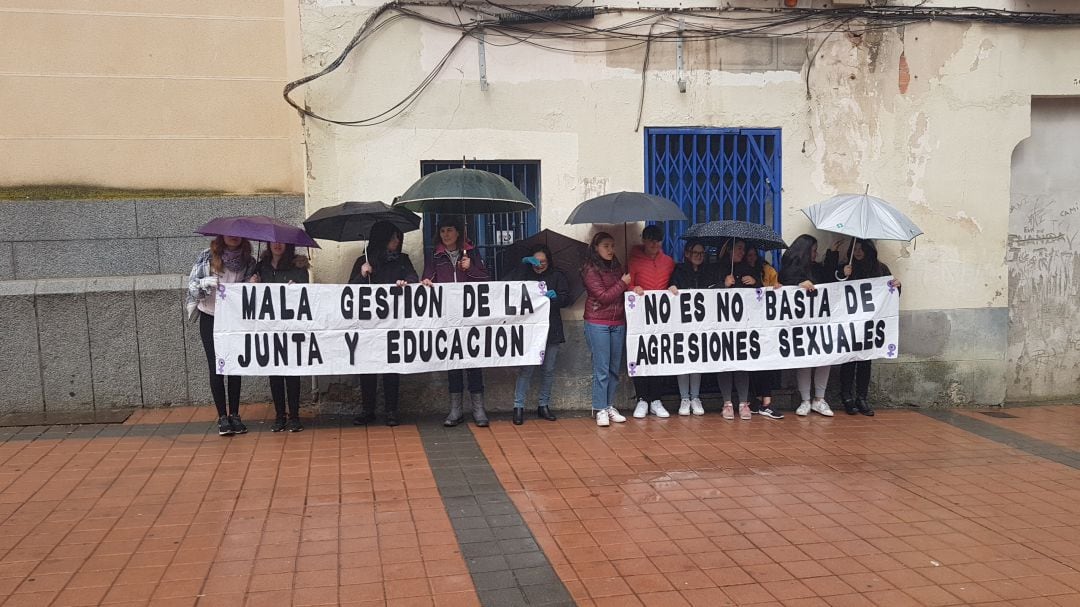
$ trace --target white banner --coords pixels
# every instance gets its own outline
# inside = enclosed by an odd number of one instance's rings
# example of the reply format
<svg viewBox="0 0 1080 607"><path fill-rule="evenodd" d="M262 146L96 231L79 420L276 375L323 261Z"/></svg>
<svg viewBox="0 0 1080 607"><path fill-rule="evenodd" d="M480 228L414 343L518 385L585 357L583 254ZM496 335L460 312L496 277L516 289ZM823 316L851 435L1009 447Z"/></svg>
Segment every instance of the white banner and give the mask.
<svg viewBox="0 0 1080 607"><path fill-rule="evenodd" d="M304 375L388 373L411 373L480 367L536 365L542 363L548 331L549 313L546 284L534 282L477 282L396 287L392 285L264 284L227 284L216 293L214 337L218 373L228 375Z"/></svg>
<svg viewBox="0 0 1080 607"><path fill-rule="evenodd" d="M733 289L685 290L676 295L666 291L646 291L641 297L629 292L624 295L627 323L627 365L630 376L665 376L691 373L812 367L879 358L895 358L898 354L899 291L889 285L892 276L873 279L823 284L813 293L797 287Z"/></svg>

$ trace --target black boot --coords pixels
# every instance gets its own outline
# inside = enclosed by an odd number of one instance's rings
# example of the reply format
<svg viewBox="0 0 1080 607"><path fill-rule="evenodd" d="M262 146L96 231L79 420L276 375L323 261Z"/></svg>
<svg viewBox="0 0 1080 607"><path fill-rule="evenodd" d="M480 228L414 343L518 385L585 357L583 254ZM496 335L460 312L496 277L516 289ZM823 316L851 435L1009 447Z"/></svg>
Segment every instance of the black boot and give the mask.
<svg viewBox="0 0 1080 607"><path fill-rule="evenodd" d="M398 410L396 405L390 406L389 404L386 408L385 419L385 424L390 427L395 427L399 425Z"/></svg>
<svg viewBox="0 0 1080 607"><path fill-rule="evenodd" d="M557 418L548 406L539 406L537 410L537 414L538 418L543 419L550 421L556 421Z"/></svg>
<svg viewBox="0 0 1080 607"><path fill-rule="evenodd" d="M513 425L522 425L524 422L524 409L521 407L514 407L513 412Z"/></svg>
<svg viewBox="0 0 1080 607"><path fill-rule="evenodd" d="M866 416L874 416L875 412L867 401L865 397L859 397L856 402L857 411L862 414Z"/></svg>
<svg viewBox="0 0 1080 607"><path fill-rule="evenodd" d="M464 418L462 408L462 394L459 392L450 394L450 411L444 422L444 427L453 427L463 422Z"/></svg>
<svg viewBox="0 0 1080 607"><path fill-rule="evenodd" d="M365 407L360 414L353 420L353 424L358 426L367 425L375 421L376 417L374 409L369 409Z"/></svg>
<svg viewBox="0 0 1080 607"><path fill-rule="evenodd" d="M489 422L486 413L483 393L470 393L472 408L472 413L474 421L477 427L489 427Z"/></svg>
<svg viewBox="0 0 1080 607"><path fill-rule="evenodd" d="M844 398L842 402L846 413L849 415L855 415L859 412L855 400L850 398Z"/></svg>

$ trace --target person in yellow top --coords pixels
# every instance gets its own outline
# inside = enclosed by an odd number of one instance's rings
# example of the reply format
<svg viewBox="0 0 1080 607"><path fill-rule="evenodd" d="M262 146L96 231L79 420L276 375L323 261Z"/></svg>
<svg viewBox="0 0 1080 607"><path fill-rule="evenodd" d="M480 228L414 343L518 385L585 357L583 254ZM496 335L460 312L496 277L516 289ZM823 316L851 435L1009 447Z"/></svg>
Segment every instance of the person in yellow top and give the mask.
<svg viewBox="0 0 1080 607"><path fill-rule="evenodd" d="M772 390L780 386L780 370L769 369L750 372L750 392L756 399L760 399L760 405L751 404L752 412L770 419L783 419L783 414L771 408ZM754 268L760 265L761 269L762 282L765 287L779 287L778 274L775 268L761 257L758 250L753 248L748 248L745 253L744 262Z"/></svg>

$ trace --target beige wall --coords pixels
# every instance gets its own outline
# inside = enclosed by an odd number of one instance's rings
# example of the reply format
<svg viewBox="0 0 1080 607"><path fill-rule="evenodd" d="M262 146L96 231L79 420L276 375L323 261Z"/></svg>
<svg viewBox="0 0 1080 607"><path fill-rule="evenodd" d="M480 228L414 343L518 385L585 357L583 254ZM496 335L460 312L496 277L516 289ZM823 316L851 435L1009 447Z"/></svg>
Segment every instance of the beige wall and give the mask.
<svg viewBox="0 0 1080 607"><path fill-rule="evenodd" d="M114 187L222 190L230 192L280 191L299 192L303 187L303 151L299 118L280 98L284 83L300 74L298 0L156 0L152 2L131 0L0 0L0 29L4 36L0 59L0 186L35 184L90 184Z"/></svg>

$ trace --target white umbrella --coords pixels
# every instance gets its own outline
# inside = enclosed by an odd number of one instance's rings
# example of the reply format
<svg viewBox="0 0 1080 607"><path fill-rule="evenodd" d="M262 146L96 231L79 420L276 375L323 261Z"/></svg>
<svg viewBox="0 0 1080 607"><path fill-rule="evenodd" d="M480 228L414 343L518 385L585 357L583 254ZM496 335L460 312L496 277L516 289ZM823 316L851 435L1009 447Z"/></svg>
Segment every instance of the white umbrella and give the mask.
<svg viewBox="0 0 1080 607"><path fill-rule="evenodd" d="M853 258L854 239L910 241L924 232L902 213L882 199L865 194L842 194L834 196L822 202L803 209L804 213L818 229L846 235L854 237L851 249Z"/></svg>

